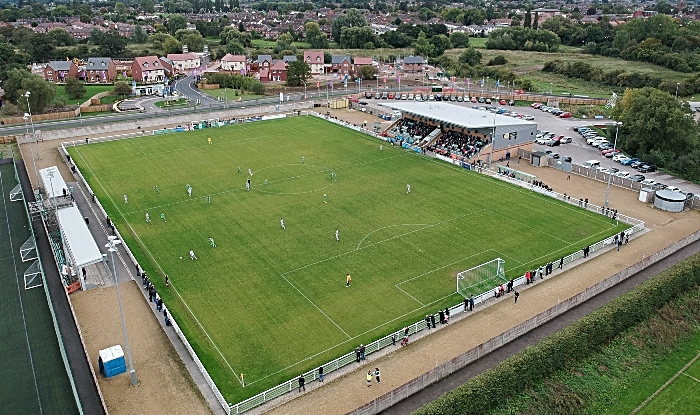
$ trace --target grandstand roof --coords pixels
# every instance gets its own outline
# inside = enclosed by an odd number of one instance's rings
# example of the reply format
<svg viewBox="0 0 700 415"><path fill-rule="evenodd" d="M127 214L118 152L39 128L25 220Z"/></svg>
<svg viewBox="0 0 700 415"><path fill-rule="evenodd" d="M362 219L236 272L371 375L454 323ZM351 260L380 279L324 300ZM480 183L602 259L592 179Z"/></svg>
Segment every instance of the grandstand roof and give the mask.
<svg viewBox="0 0 700 415"><path fill-rule="evenodd" d="M494 128L494 122L497 127L518 125L519 126L531 125L536 126L536 123L517 118L495 114L487 111L483 111L445 102L439 102L429 101L425 102L405 101L387 101L381 103L382 106L389 107L414 116L427 118L425 119L442 124L455 126L469 129L490 128Z"/></svg>
<svg viewBox="0 0 700 415"><path fill-rule="evenodd" d="M65 182L56 166L45 168L40 170L39 173L41 177L45 193L47 198L52 198L62 196L64 189L67 191L67 187Z"/></svg>
<svg viewBox="0 0 700 415"><path fill-rule="evenodd" d="M71 259L71 264L77 268L94 263L102 261L102 255L82 215L76 206L62 208L57 210L56 214L63 239L64 245Z"/></svg>

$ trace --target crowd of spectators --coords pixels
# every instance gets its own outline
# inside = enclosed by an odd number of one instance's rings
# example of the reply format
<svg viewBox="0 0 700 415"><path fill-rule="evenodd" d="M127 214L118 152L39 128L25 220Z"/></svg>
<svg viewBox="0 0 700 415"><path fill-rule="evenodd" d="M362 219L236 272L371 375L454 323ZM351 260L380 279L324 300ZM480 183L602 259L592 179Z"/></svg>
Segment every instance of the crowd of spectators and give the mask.
<svg viewBox="0 0 700 415"><path fill-rule="evenodd" d="M437 128L436 126L433 126L421 121L418 121L406 118L402 118L396 126L396 132L400 134L407 134L415 138L421 139L424 138Z"/></svg>
<svg viewBox="0 0 700 415"><path fill-rule="evenodd" d="M432 151L447 156L454 154L468 159L478 154L483 147L489 142L488 138L484 135L476 132L470 132L464 133L452 130L443 133L436 143L428 149Z"/></svg>

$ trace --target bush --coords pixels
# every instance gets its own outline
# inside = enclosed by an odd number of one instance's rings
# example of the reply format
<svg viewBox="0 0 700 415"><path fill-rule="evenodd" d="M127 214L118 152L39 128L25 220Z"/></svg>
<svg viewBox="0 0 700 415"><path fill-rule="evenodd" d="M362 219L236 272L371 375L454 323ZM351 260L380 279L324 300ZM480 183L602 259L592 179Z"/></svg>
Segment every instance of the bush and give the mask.
<svg viewBox="0 0 700 415"><path fill-rule="evenodd" d="M67 96L73 99L82 99L86 92L86 88L82 82L75 78L68 78L65 83L65 92Z"/></svg>
<svg viewBox="0 0 700 415"><path fill-rule="evenodd" d="M131 94L132 93L132 89L131 88L127 83L123 81L118 81L120 82L115 82L114 86L113 93L120 96L127 96Z"/></svg>
<svg viewBox="0 0 700 415"><path fill-rule="evenodd" d="M489 66L503 65L508 63L508 60L502 55L497 55L497 56L489 60L488 65Z"/></svg>
<svg viewBox="0 0 700 415"><path fill-rule="evenodd" d="M626 329L649 317L668 301L697 286L700 282L700 254L696 254L676 265L557 333L526 349L415 412L420 415L481 414L507 404L505 398L515 391L528 387L541 380L553 372L585 357Z"/></svg>

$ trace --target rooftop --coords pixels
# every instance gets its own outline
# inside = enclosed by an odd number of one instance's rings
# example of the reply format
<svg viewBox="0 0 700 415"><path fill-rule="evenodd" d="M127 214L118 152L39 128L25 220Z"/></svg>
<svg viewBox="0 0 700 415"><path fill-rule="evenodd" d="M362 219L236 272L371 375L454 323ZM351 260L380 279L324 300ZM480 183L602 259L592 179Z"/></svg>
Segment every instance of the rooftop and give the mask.
<svg viewBox="0 0 700 415"><path fill-rule="evenodd" d="M475 128L494 128L494 122L496 126L526 125L536 125L536 123L520 119L465 107L459 105L442 102L390 101L380 103L383 106L389 107L414 116L423 117L428 120L443 124L450 124L459 127L474 129Z"/></svg>

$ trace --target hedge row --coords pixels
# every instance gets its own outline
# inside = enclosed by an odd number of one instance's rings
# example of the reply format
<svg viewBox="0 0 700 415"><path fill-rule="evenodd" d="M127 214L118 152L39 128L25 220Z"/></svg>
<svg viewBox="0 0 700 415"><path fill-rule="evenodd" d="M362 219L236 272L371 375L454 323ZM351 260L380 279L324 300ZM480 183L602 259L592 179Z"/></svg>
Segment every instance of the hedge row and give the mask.
<svg viewBox="0 0 700 415"><path fill-rule="evenodd" d="M507 398L519 390L529 387L570 364L587 356L625 330L648 318L671 299L700 284L700 253L697 253L599 309L584 317L562 330L502 362L492 369L478 376L415 412L417 415L482 414L508 403Z"/></svg>

